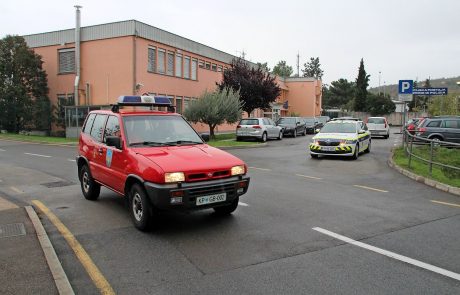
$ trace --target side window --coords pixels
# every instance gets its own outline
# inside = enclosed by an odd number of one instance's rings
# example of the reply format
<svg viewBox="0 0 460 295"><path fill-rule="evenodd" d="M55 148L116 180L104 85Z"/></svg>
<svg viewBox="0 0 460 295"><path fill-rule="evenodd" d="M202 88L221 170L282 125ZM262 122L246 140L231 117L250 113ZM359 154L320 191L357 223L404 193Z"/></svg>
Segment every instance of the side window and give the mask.
<svg viewBox="0 0 460 295"><path fill-rule="evenodd" d="M458 123L459 121L460 123L460 121L454 120L445 120L443 124L445 128L459 128Z"/></svg>
<svg viewBox="0 0 460 295"><path fill-rule="evenodd" d="M94 139L100 142L102 140L102 136L104 127L105 120L106 122L107 115L102 115L98 114L95 119L90 134Z"/></svg>
<svg viewBox="0 0 460 295"><path fill-rule="evenodd" d="M439 120L437 121L432 121L428 123L426 127L440 127L441 123L441 121Z"/></svg>
<svg viewBox="0 0 460 295"><path fill-rule="evenodd" d="M103 142L106 143L106 137L109 136L116 136L120 137L121 136L119 120L118 117L114 116L109 116L108 120L107 121L105 129L104 138Z"/></svg>
<svg viewBox="0 0 460 295"><path fill-rule="evenodd" d="M96 114L90 114L87 119L85 125L83 129L83 133L89 134L93 125L94 120L96 116Z"/></svg>
<svg viewBox="0 0 460 295"><path fill-rule="evenodd" d="M263 124L266 125L271 125L269 121L267 121L269 120L264 118L263 120Z"/></svg>
<svg viewBox="0 0 460 295"><path fill-rule="evenodd" d="M275 124L272 119L268 119L268 120L271 126L272 124L274 127Z"/></svg>

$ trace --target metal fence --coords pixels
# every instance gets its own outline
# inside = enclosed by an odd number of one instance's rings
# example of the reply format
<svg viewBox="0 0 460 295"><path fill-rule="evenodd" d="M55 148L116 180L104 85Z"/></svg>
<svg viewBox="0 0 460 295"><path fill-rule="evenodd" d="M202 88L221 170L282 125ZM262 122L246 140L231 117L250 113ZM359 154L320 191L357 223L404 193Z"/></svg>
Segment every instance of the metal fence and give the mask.
<svg viewBox="0 0 460 295"><path fill-rule="evenodd" d="M460 144L451 142L441 141L438 139L429 139L417 136L405 130L403 134L403 147L408 157L408 167L411 168L412 160L414 158L423 162L427 164L429 168L429 175L432 176L433 166L439 166L443 171L448 170L453 171L453 174L458 175L460 174L460 161L458 165L451 165L443 163L436 161L435 156L444 150L452 150L456 153L460 153ZM428 149L429 146L429 155L427 158L420 155L417 151L424 149Z"/></svg>

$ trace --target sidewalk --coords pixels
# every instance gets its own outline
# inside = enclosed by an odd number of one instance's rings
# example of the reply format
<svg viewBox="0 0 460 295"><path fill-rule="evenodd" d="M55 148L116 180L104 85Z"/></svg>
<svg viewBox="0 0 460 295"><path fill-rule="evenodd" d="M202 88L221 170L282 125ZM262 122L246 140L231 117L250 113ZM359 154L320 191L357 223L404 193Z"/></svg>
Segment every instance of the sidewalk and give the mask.
<svg viewBox="0 0 460 295"><path fill-rule="evenodd" d="M19 207L0 196L0 294L58 294L54 279L49 268L39 241L34 227L24 207Z"/></svg>

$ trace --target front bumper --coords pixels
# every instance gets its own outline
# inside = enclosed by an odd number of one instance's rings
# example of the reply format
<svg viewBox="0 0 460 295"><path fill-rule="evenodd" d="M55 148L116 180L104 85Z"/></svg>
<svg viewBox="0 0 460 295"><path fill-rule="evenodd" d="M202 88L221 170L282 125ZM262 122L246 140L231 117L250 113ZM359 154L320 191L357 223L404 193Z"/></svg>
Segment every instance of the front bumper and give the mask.
<svg viewBox="0 0 460 295"><path fill-rule="evenodd" d="M249 187L250 177L243 175L245 176L235 176L231 178L198 182L192 183L168 184L158 184L147 182L144 183L147 194L152 204L157 208L163 210L171 210L188 211L212 208L231 204L236 198L246 193ZM226 201L203 205L196 205L196 201L197 197L208 196L217 194L226 193ZM180 203L171 203L172 198L181 194L182 200Z"/></svg>
<svg viewBox="0 0 460 295"><path fill-rule="evenodd" d="M311 143L309 147L310 149L310 153L316 155L327 155L348 156L352 156L354 153L356 147L357 146L352 144L348 144L337 146L322 146Z"/></svg>
<svg viewBox="0 0 460 295"><path fill-rule="evenodd" d="M283 131L283 135L294 135L295 131L295 128L284 128Z"/></svg>

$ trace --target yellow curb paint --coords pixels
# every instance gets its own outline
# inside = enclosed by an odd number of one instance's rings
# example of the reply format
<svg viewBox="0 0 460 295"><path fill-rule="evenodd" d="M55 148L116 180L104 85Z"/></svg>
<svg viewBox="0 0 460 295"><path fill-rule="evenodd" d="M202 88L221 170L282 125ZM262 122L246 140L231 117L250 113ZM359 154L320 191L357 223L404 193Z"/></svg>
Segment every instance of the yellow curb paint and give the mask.
<svg viewBox="0 0 460 295"><path fill-rule="evenodd" d="M460 204L449 203L440 201L432 200L431 201L431 202L444 205L456 207L460 207Z"/></svg>
<svg viewBox="0 0 460 295"><path fill-rule="evenodd" d="M352 186L365 189L381 192L385 192L385 193L389 191L374 188L365 186L358 185L354 185Z"/></svg>
<svg viewBox="0 0 460 295"><path fill-rule="evenodd" d="M301 177L306 178L318 180L322 180L322 178L315 177L311 176L301 175L302 174L297 174L295 175Z"/></svg>
<svg viewBox="0 0 460 295"><path fill-rule="evenodd" d="M103 275L87 253L78 241L63 223L59 219L56 215L49 210L43 203L37 200L33 200L32 203L40 209L48 218L54 225L65 239L76 255L79 260L98 289L99 289L100 293L105 295L116 294L112 288L109 283Z"/></svg>

